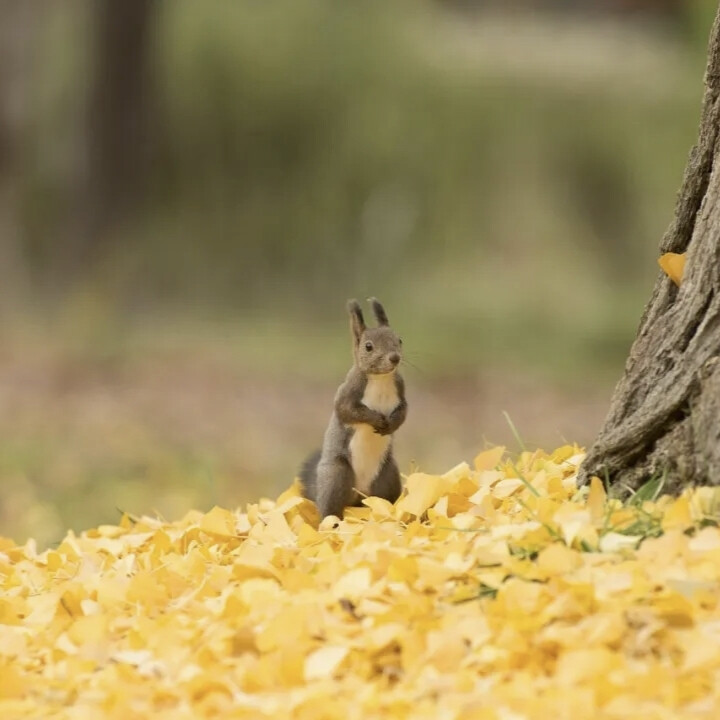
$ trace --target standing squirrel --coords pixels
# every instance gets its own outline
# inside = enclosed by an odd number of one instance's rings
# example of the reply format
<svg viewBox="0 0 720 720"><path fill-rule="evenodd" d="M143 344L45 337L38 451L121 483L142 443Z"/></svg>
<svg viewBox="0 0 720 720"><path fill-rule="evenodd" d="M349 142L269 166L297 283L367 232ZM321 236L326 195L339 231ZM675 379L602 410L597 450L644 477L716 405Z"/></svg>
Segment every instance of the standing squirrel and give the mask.
<svg viewBox="0 0 720 720"><path fill-rule="evenodd" d="M367 329L359 303L353 299L347 304L353 341L354 364L334 397L334 411L325 434L322 449L310 457L301 468L300 476L305 497L315 502L323 518L330 515L341 517L346 506L360 505L364 496L377 496L395 503L401 492L400 474L392 453L392 435L405 421L407 410L404 382L397 369L402 355L402 341L390 327L384 308L376 298L369 298L379 327Z"/></svg>

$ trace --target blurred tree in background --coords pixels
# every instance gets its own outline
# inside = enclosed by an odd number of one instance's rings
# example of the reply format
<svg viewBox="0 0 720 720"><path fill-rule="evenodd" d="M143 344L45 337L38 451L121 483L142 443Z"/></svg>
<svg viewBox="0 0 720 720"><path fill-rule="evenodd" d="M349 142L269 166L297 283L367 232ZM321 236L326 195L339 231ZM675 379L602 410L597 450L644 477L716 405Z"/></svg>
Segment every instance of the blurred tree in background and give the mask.
<svg viewBox="0 0 720 720"><path fill-rule="evenodd" d="M716 4L708 0L384 1L278 0L272 3L115 0L1 1L0 49L0 477L18 493L0 504L0 517L21 518L6 532L92 521L119 503L136 512L157 494L161 510L183 508L210 495L227 502L281 487L327 420L325 403L347 365L344 300L373 294L382 297L420 370L410 381L416 392L401 459L440 464L475 449L485 433L502 442L496 419L507 408L533 441L561 431L582 442L591 439L634 332L638 315L656 273L657 247L697 124L705 43ZM43 508L34 520L22 508Z"/></svg>
<svg viewBox="0 0 720 720"><path fill-rule="evenodd" d="M88 266L92 269L96 261L108 253L113 228L122 224L124 218L136 212L146 189L144 182L150 169L149 152L151 146L152 110L153 45L155 4L148 0L102 0L93 6L91 55L94 60L90 70L87 106L86 182L81 186L83 208L88 213L85 225L76 237L80 242L71 251L75 267Z"/></svg>

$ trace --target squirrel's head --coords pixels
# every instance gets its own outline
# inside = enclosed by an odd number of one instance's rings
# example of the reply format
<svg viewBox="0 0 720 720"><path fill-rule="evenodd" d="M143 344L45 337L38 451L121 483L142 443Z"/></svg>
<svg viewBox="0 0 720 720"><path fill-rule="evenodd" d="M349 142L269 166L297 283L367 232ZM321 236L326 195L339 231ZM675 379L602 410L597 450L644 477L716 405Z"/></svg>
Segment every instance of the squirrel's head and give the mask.
<svg viewBox="0 0 720 720"><path fill-rule="evenodd" d="M377 327L370 328L366 327L360 306L356 300L349 300L347 306L350 317L354 356L357 367L366 374L387 374L395 371L402 357L402 341L390 327L387 316L383 307L377 299L371 297L369 301L378 323Z"/></svg>

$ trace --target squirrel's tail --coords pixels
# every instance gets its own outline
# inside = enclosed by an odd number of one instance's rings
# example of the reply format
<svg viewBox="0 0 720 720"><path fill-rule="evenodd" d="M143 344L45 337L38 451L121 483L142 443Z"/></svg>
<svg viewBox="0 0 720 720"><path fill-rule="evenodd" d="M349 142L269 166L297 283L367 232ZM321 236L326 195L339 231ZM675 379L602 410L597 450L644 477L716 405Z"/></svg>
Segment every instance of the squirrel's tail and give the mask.
<svg viewBox="0 0 720 720"><path fill-rule="evenodd" d="M317 468L321 455L321 451L317 450L304 462L299 472L299 476L303 489L303 496L310 500L316 501L317 477Z"/></svg>

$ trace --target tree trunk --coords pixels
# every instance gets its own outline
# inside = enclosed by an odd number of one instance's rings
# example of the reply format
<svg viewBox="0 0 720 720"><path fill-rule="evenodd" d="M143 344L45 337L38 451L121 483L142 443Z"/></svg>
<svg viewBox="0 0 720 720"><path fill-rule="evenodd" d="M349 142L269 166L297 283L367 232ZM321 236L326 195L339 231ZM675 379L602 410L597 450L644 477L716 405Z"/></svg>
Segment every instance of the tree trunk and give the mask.
<svg viewBox="0 0 720 720"><path fill-rule="evenodd" d="M102 0L92 5L95 22L94 63L89 95L88 144L86 183L84 188L85 228L77 259L81 265L91 265L101 257L113 237L112 230L132 208L142 193L147 167L151 125L150 101L152 34L155 8L152 0Z"/></svg>
<svg viewBox="0 0 720 720"><path fill-rule="evenodd" d="M22 251L22 229L18 210L22 168L22 151L25 129L28 123L28 91L31 63L30 47L36 30L39 11L37 4L14 0L0 0L0 96L0 293L15 299L27 292L26 269ZM5 310L8 303L3 303L0 314Z"/></svg>
<svg viewBox="0 0 720 720"><path fill-rule="evenodd" d="M673 220L662 241L661 252L687 253L684 276L680 289L663 273L658 278L625 366L624 375L616 388L607 418L581 469L581 483L593 476L598 476L623 489L637 489L643 482L659 474L666 474L665 490L676 491L690 483L720 485L720 163L715 163L720 149L720 8L711 33L699 136L688 161Z"/></svg>

